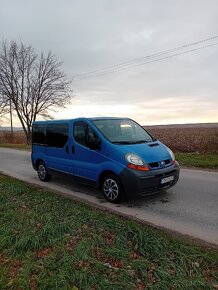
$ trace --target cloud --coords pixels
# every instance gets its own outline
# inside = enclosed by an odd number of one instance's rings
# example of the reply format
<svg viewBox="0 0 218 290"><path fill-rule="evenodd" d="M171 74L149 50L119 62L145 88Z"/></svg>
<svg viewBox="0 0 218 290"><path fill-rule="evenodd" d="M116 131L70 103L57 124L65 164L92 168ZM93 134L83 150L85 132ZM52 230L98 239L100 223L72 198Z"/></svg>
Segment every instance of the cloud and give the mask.
<svg viewBox="0 0 218 290"><path fill-rule="evenodd" d="M158 52L212 36L217 34L218 20L217 16L218 4L217 0L205 1L191 0L187 1L159 0L149 1L139 0L135 1L107 0L79 1L65 0L61 1L53 0L42 1L13 0L9 1L2 1L0 15L0 39L16 39L33 45L38 52L52 50L63 63L63 67L69 77L77 73L82 73L105 67ZM168 123L196 121L197 122L218 121L217 113L218 101L217 97L218 87L217 77L218 69L218 45L210 48L158 62L132 68L102 77L73 82L72 86L75 96L66 116L90 114L89 112L100 115L126 114L142 123ZM54 116L58 118L65 114L64 110Z"/></svg>

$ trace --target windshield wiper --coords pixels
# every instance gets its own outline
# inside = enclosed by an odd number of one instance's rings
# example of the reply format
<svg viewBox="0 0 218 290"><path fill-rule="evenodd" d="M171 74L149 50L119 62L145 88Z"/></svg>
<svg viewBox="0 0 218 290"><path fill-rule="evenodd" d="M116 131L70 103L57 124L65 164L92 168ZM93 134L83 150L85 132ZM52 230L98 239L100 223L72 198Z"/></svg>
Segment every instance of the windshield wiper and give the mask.
<svg viewBox="0 0 218 290"><path fill-rule="evenodd" d="M137 140L139 141L135 141L134 144L147 143L152 141L149 140Z"/></svg>
<svg viewBox="0 0 218 290"><path fill-rule="evenodd" d="M135 144L135 142L129 141L115 141L111 143L115 144Z"/></svg>
<svg viewBox="0 0 218 290"><path fill-rule="evenodd" d="M136 144L145 143L152 142L152 140L137 140L139 141L135 140L137 141L115 141L111 143L116 144Z"/></svg>
<svg viewBox="0 0 218 290"><path fill-rule="evenodd" d="M142 140L134 141L134 144L147 143L149 143L157 141L157 139L153 138L150 140Z"/></svg>

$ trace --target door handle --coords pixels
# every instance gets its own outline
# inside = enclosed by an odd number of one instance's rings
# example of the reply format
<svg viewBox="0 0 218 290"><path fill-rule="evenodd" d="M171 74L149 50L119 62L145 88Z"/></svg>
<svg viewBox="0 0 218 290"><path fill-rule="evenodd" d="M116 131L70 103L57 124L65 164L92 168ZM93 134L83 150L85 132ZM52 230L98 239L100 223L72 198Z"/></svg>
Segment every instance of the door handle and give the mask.
<svg viewBox="0 0 218 290"><path fill-rule="evenodd" d="M66 148L66 152L68 155L69 151L69 148L67 144Z"/></svg>
<svg viewBox="0 0 218 290"><path fill-rule="evenodd" d="M72 154L75 154L75 148L73 144L72 147Z"/></svg>

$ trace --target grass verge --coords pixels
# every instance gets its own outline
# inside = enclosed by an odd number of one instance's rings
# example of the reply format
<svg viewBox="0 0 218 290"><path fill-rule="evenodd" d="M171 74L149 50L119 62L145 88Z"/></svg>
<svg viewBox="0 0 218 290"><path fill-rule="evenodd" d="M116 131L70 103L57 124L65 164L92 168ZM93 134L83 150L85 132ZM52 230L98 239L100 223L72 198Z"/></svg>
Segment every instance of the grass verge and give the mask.
<svg viewBox="0 0 218 290"><path fill-rule="evenodd" d="M187 153L176 153L176 160L181 164L179 165L187 166L203 168L214 169L218 169L218 154L209 154Z"/></svg>
<svg viewBox="0 0 218 290"><path fill-rule="evenodd" d="M218 253L214 250L206 250L185 243L159 231L133 221L117 217L113 215L96 210L87 205L48 191L31 186L19 181L0 175L0 289L94 289L135 289L139 290L146 289L177 289L217 289L218 281Z"/></svg>

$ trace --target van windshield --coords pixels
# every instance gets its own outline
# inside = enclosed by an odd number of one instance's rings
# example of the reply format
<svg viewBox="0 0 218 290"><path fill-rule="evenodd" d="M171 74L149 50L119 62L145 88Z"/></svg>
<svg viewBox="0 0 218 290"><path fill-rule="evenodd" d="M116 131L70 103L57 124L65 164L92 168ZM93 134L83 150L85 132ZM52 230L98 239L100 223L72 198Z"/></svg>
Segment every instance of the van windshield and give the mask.
<svg viewBox="0 0 218 290"><path fill-rule="evenodd" d="M93 123L104 136L111 142L117 144L130 144L145 143L155 141L155 139L151 137L146 130L145 130L135 122L133 120L129 119L100 119L98 120L94 120L92 121Z"/></svg>

